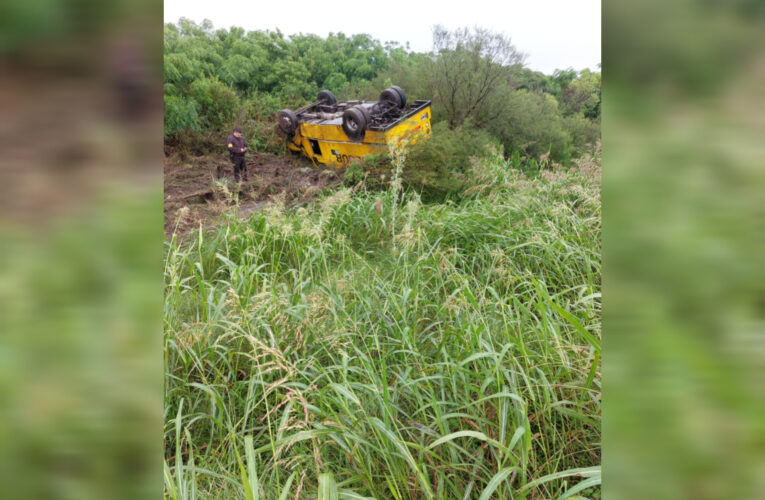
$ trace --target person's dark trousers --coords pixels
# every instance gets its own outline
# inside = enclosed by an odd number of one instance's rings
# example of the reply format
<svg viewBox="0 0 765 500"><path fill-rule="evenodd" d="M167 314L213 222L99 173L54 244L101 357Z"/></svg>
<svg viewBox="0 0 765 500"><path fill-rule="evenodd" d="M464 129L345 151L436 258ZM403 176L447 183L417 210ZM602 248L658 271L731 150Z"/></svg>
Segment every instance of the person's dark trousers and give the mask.
<svg viewBox="0 0 765 500"><path fill-rule="evenodd" d="M245 182L248 180L247 174L245 156L234 156L233 161L234 159L234 177L235 181L240 181L240 174Z"/></svg>

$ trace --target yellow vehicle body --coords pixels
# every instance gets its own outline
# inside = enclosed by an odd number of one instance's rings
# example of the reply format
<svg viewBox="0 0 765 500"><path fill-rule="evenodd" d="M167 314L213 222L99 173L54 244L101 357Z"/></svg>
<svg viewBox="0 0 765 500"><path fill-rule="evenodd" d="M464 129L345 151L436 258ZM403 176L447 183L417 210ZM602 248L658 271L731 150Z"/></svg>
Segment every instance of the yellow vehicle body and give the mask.
<svg viewBox="0 0 765 500"><path fill-rule="evenodd" d="M431 134L431 101L417 101L401 118L392 123L367 129L360 141L351 140L344 130L340 119L301 121L292 138L288 140L287 145L290 150L301 153L310 159L314 164L340 168L371 154L388 152L388 143L401 144L406 138L406 144L412 144Z"/></svg>

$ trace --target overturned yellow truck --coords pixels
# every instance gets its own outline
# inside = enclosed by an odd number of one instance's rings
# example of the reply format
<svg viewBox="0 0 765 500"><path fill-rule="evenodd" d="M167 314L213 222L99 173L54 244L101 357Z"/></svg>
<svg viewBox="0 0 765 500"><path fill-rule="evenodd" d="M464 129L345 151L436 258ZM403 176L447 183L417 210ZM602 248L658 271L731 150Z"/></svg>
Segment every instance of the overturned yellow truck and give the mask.
<svg viewBox="0 0 765 500"><path fill-rule="evenodd" d="M304 154L316 165L343 167L370 154L387 152L389 143L399 144L406 138L408 143L414 143L431 133L431 100L418 100L408 106L404 92L399 86L391 86L384 90L377 101L352 100L338 103L333 93L328 90L320 91L315 102L296 110L285 109L279 112L277 119L278 128L285 138L289 149Z"/></svg>

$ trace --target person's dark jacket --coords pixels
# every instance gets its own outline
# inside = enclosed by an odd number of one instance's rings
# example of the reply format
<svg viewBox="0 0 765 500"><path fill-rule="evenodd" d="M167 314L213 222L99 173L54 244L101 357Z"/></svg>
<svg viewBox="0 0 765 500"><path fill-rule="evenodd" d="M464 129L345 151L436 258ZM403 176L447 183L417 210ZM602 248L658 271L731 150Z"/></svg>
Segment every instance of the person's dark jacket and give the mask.
<svg viewBox="0 0 765 500"><path fill-rule="evenodd" d="M244 148L246 148L247 144L243 136L241 137L237 137L232 134L227 138L227 147L232 157L243 157L245 154Z"/></svg>

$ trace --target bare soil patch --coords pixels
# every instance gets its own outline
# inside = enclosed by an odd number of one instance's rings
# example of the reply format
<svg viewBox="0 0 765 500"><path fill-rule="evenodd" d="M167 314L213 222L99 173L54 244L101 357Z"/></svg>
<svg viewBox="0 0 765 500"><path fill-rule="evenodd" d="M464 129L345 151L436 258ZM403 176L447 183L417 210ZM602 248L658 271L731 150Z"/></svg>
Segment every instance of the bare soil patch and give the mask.
<svg viewBox="0 0 765 500"><path fill-rule="evenodd" d="M214 227L222 213L235 211L241 217L247 217L264 206L275 196L283 197L288 207L310 201L325 189L337 187L342 184L344 169L317 167L299 157L284 157L258 153L247 156L249 181L237 183L233 182L233 166L225 156L201 156L183 158L171 153L165 155L164 172L164 227L166 238L175 233L182 234L198 227Z"/></svg>

